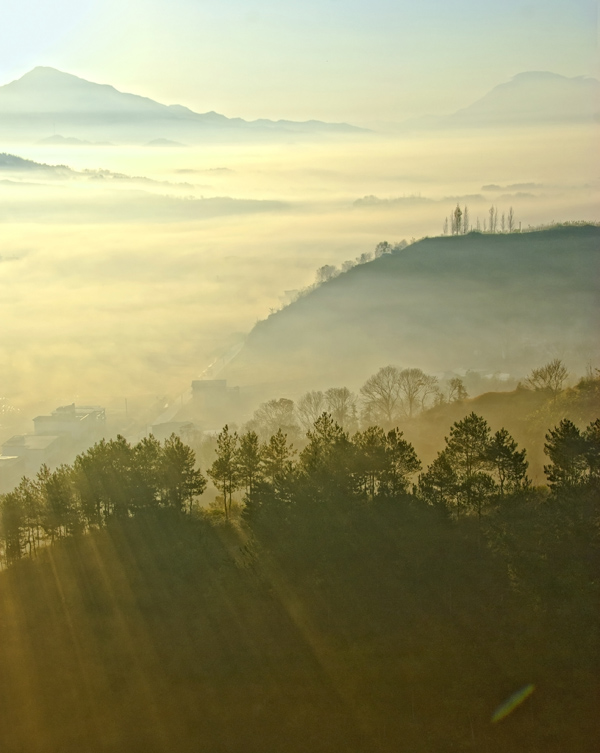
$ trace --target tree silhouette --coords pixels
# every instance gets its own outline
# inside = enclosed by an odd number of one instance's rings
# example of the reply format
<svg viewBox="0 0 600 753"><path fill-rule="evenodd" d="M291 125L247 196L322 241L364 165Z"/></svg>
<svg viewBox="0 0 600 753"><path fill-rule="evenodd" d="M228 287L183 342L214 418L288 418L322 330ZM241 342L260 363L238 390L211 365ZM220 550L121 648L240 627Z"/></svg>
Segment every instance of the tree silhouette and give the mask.
<svg viewBox="0 0 600 753"><path fill-rule="evenodd" d="M399 376L400 372L396 367L389 365L380 369L376 374L370 377L360 389L368 420L386 425L393 424L397 419L401 405L401 394L402 390Z"/></svg>
<svg viewBox="0 0 600 753"><path fill-rule="evenodd" d="M453 224L454 232L458 235L460 235L462 231L462 221L463 213L458 203L457 204L453 214Z"/></svg>
<svg viewBox="0 0 600 753"><path fill-rule="evenodd" d="M539 368L533 369L526 380L526 384L535 390L548 390L555 396L562 390L564 383L568 377L568 371L563 363L560 359L556 358Z"/></svg>
<svg viewBox="0 0 600 753"><path fill-rule="evenodd" d="M488 446L487 455L492 469L496 477L501 497L507 492L513 493L529 485L527 474L528 463L525 449L518 451L517 444L505 428L501 428L492 438Z"/></svg>
<svg viewBox="0 0 600 753"><path fill-rule="evenodd" d="M464 400L468 398L468 393L461 378L455 377L449 380L448 399L449 402L456 402Z"/></svg>
<svg viewBox="0 0 600 753"><path fill-rule="evenodd" d="M550 464L543 467L547 476L550 488L554 493L566 491L582 486L587 479L590 467L588 457L589 448L585 437L571 420L563 419L558 426L547 433L544 448L545 454L550 458Z"/></svg>
<svg viewBox="0 0 600 753"><path fill-rule="evenodd" d="M228 521L231 512L232 496L238 487L239 479L238 459L237 450L238 436L236 432L231 434L227 424L217 437L216 459L206 472L217 488L222 492L224 513Z"/></svg>
<svg viewBox="0 0 600 753"><path fill-rule="evenodd" d="M298 427L296 423L294 402L286 398L273 399L261 404L258 409L254 412L253 418L246 424L246 428L256 432L264 442L281 428L284 433L294 436L298 433Z"/></svg>
<svg viewBox="0 0 600 753"><path fill-rule="evenodd" d="M248 431L240 437L239 444L237 451L237 464L241 482L244 486L247 495L252 495L258 482L262 479L263 475L264 449L261 445L257 434L252 431Z"/></svg>
<svg viewBox="0 0 600 753"><path fill-rule="evenodd" d="M339 388L330 388L325 393L325 401L327 408L333 419L337 423L343 428L347 430L351 430L355 428L357 422L356 415L357 398L346 386Z"/></svg>
<svg viewBox="0 0 600 753"><path fill-rule="evenodd" d="M202 494L206 487L206 480L200 471L195 468L195 456L193 451L189 446L185 445L177 435L173 434L164 443L161 467L161 478L165 501L171 507L179 512L184 511L187 504L191 510L193 498Z"/></svg>
<svg viewBox="0 0 600 753"><path fill-rule="evenodd" d="M325 397L322 391L309 391L301 396L297 402L296 411L301 425L305 432L309 430L325 409Z"/></svg>
<svg viewBox="0 0 600 753"><path fill-rule="evenodd" d="M421 463L417 456L413 446L403 438L403 433L396 428L389 431L385 437L385 465L380 478L380 496L395 498L407 494L410 478L421 469Z"/></svg>

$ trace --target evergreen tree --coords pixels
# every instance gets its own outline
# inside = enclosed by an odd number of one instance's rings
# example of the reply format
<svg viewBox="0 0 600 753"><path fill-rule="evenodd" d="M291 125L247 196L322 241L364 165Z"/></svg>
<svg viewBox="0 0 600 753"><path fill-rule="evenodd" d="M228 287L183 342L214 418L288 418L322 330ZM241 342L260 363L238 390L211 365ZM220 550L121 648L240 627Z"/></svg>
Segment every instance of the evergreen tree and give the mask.
<svg viewBox="0 0 600 753"><path fill-rule="evenodd" d="M448 458L456 474L459 483L457 499L457 515L460 515L463 503L468 510L476 509L479 517L481 517L482 505L492 488L488 482L483 480L480 474L489 468L488 456L490 441L490 430L486 420L472 412L460 421L454 423L450 430L450 436L446 439Z"/></svg>
<svg viewBox="0 0 600 753"><path fill-rule="evenodd" d="M6 494L0 497L0 516L1 534L6 564L10 565L22 557L25 549L25 528L26 524L24 512L18 492L14 491Z"/></svg>
<svg viewBox="0 0 600 753"><path fill-rule="evenodd" d="M44 517L43 512L43 503L39 484L32 480L24 477L14 491L18 495L19 503L23 510L25 525L25 546L27 551L30 555L34 554L39 547L44 534L42 534Z"/></svg>
<svg viewBox="0 0 600 753"><path fill-rule="evenodd" d="M237 449L238 437L236 431L231 435L227 424L217 437L216 459L207 471L207 473L223 496L223 502L225 517L229 519L232 501L232 496L239 486L239 475Z"/></svg>
<svg viewBox="0 0 600 753"><path fill-rule="evenodd" d="M547 476L550 488L554 493L572 490L582 486L588 478L589 468L589 462L586 456L589 449L586 439L572 421L564 418L558 426L548 432L544 449L551 462L543 468Z"/></svg>
<svg viewBox="0 0 600 753"><path fill-rule="evenodd" d="M191 513L193 498L202 494L206 487L206 480L200 471L195 468L195 455L192 449L183 443L177 435L172 434L170 438L165 440L162 453L161 476L165 500L168 505L179 512L184 511L187 505Z"/></svg>
<svg viewBox="0 0 600 753"><path fill-rule="evenodd" d="M258 482L262 481L263 473L263 459L264 451L260 444L258 436L254 431L248 431L240 437L239 444L237 451L237 464L241 482L245 487L246 495L252 495Z"/></svg>
<svg viewBox="0 0 600 753"><path fill-rule="evenodd" d="M313 428L307 435L308 443L301 453L299 459L299 471L304 483L304 490L311 500L325 503L337 499L347 499L353 495L355 487L355 481L353 477L355 453L355 449L349 439L348 435L332 418L330 414L324 413L315 423Z"/></svg>
<svg viewBox="0 0 600 753"><path fill-rule="evenodd" d="M38 473L37 478L42 498L44 527L50 536L51 540L78 533L84 530L84 522L74 489L72 471L71 466L63 465L51 472L45 464Z"/></svg>
<svg viewBox="0 0 600 753"><path fill-rule="evenodd" d="M584 433L584 439L586 443L585 455L588 468L589 480L596 484L600 481L600 419L597 419L589 424Z"/></svg>
<svg viewBox="0 0 600 753"><path fill-rule="evenodd" d="M456 498L459 482L447 450L442 450L423 474L419 478L418 487L419 495L429 504L448 510L453 506Z"/></svg>
<svg viewBox="0 0 600 753"><path fill-rule="evenodd" d="M357 449L355 462L356 474L360 487L370 500L374 500L379 484L379 480L387 465L386 448L386 435L381 427L372 426L361 432L357 432L351 440Z"/></svg>
<svg viewBox="0 0 600 753"><path fill-rule="evenodd" d="M157 507L161 500L160 495L162 483L163 463L164 457L162 444L152 435L151 435L142 439L133 449L133 457L132 461L133 471L133 495L131 501L132 507L137 510Z"/></svg>
<svg viewBox="0 0 600 753"><path fill-rule="evenodd" d="M517 450L517 444L504 427L494 435L489 444L487 454L492 469L496 477L501 497L506 493L513 493L530 485L526 475L528 466L526 458L526 450Z"/></svg>
<svg viewBox="0 0 600 753"><path fill-rule="evenodd" d="M385 437L385 466L381 474L379 491L381 496L395 498L407 494L411 476L421 470L421 463L417 456L413 446L403 438L403 433L396 428L389 431Z"/></svg>

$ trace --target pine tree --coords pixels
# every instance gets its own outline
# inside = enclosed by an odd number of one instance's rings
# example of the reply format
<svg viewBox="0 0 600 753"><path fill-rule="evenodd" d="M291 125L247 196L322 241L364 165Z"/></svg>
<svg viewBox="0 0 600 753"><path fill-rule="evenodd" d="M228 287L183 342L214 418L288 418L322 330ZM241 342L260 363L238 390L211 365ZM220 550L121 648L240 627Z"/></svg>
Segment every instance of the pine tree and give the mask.
<svg viewBox="0 0 600 753"><path fill-rule="evenodd" d="M206 472L217 488L222 492L224 512L226 519L230 517L233 493L237 490L239 482L239 474L237 458L237 450L238 436L236 432L231 435L227 424L217 437L216 459Z"/></svg>
<svg viewBox="0 0 600 753"><path fill-rule="evenodd" d="M263 466L264 450L261 446L258 436L254 431L248 431L240 437L239 445L237 451L237 464L241 482L243 483L247 495L252 495L258 482L263 478Z"/></svg>
<svg viewBox="0 0 600 753"><path fill-rule="evenodd" d="M588 449L586 439L572 421L564 418L558 426L548 432L543 450L552 462L544 468L551 490L555 493L570 490L581 486L587 480L589 465L585 454Z"/></svg>
<svg viewBox="0 0 600 753"><path fill-rule="evenodd" d="M177 435L173 434L164 441L160 470L160 475L166 503L172 508L179 512L184 511L187 505L191 513L193 498L202 494L206 487L206 480L200 471L195 468L195 455L192 449L183 443Z"/></svg>
<svg viewBox="0 0 600 753"><path fill-rule="evenodd" d="M504 427L493 436L489 445L487 455L494 473L497 479L500 495L504 496L505 492L513 493L529 485L529 481L526 476L528 465L526 458L526 449L519 450L516 442Z"/></svg>

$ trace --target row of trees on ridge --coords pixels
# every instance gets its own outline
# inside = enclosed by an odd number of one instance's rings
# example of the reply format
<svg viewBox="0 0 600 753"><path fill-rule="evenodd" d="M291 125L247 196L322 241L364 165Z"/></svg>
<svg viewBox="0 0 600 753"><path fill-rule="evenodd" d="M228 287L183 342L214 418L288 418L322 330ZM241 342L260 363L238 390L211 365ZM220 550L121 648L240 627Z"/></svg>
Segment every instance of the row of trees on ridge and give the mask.
<svg viewBox="0 0 600 753"><path fill-rule="evenodd" d="M217 438L215 458L206 472L219 492L222 515L230 519L235 494L241 492L245 518L249 523L272 518L291 521L306 509L332 508L412 498L453 518L483 514L506 499L514 498L529 488L526 454L504 428L493 434L484 418L472 413L452 426L444 448L424 472L414 449L397 428L387 431L374 425L350 435L327 413L322 414L307 433L305 447L298 453L281 429L263 442L253 429L239 435L225 426ZM160 444L152 435L133 446L122 437L98 443L77 458L73 464L51 471L44 466L34 479L24 478L16 489L0 497L0 535L5 563L9 564L61 538L100 528L113 518L126 518L165 507L180 513L192 514L194 500L205 491L207 480L196 466L194 452L174 435ZM550 462L544 469L553 495L598 493L600 478L600 418L581 431L566 418L547 434L545 450Z"/></svg>
<svg viewBox="0 0 600 753"><path fill-rule="evenodd" d="M494 234L499 232L504 233L512 233L517 231L517 226L512 205L507 213L503 212L499 215L498 208L493 205L488 209L488 218L484 218L482 224L478 216L473 226L468 207L466 204L462 210L458 202L455 208L448 217L445 218L443 226L443 234L446 235L450 234L455 235L467 234L473 230L486 233L487 232Z"/></svg>

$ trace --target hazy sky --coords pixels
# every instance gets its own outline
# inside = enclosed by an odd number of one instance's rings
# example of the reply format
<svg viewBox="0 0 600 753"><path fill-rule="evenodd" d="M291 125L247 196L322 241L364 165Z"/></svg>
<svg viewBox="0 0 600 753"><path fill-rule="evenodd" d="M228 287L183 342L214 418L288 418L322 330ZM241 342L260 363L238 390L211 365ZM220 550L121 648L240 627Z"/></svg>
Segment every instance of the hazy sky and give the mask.
<svg viewBox="0 0 600 753"><path fill-rule="evenodd" d="M0 84L18 77L37 65L47 65L169 103L182 103L199 111L216 110L229 116L360 121L399 120L418 113L451 111L467 104L497 84L524 70L548 70L566 75L598 75L598 2L594 0L453 0L239 0L19 0L2 0L2 24L0 28Z"/></svg>

